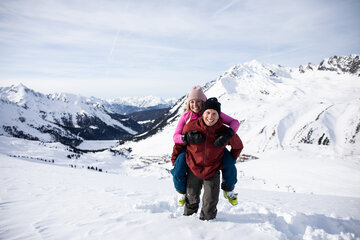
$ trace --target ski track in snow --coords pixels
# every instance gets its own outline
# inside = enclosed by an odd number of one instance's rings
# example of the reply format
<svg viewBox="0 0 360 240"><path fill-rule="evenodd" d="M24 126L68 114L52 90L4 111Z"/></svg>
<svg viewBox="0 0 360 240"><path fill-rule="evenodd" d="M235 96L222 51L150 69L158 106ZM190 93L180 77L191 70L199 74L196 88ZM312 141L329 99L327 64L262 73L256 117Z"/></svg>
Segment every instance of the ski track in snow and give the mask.
<svg viewBox="0 0 360 240"><path fill-rule="evenodd" d="M360 197L350 197L279 192L243 188L241 184L235 189L239 192L239 205L234 207L220 196L217 219L210 221L199 221L198 214L188 217L182 216L182 208L176 207L176 198L170 176L147 174L148 171L166 172L163 167L156 163L140 169L131 169L129 164L122 166L123 172L111 173L103 173L82 169L75 169L65 165L58 165L35 160L12 157L0 154L0 239L118 239L124 237L128 239L146 239L151 236L157 239L225 239L237 236L241 239L360 239ZM246 181L245 176L238 181ZM140 162L145 159L133 159Z"/></svg>

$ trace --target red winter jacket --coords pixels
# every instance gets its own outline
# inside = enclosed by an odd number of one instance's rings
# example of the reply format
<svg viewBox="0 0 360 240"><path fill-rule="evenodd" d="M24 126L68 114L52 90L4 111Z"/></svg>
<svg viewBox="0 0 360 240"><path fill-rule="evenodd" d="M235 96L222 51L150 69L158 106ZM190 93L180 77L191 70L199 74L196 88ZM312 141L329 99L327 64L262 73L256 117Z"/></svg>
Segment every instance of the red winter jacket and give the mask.
<svg viewBox="0 0 360 240"><path fill-rule="evenodd" d="M228 128L223 124L221 119L213 126L209 127L204 124L202 117L196 120L191 122L184 126L182 134L192 131L200 131L205 137L205 141L197 144L193 143L185 145L186 144L174 144L173 151L171 159L174 165L176 158L182 151L186 146L186 162L191 171L198 177L202 179L207 179L211 177L218 171L222 168L222 159L225 147L218 148L214 146L215 137L215 133L220 132L226 128ZM241 140L237 134L236 134L229 140L228 144L231 145L231 153L234 158L237 159L243 149L243 145Z"/></svg>

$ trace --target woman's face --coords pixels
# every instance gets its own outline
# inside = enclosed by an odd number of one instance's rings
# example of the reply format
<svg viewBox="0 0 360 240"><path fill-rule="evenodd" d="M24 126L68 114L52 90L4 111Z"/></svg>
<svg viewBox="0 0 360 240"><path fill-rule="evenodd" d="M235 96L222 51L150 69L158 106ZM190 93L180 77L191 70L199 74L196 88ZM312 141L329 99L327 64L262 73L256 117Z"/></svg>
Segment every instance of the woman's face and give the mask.
<svg viewBox="0 0 360 240"><path fill-rule="evenodd" d="M203 115L202 115L204 123L208 126L210 127L216 124L219 119L219 115L217 111L213 109L206 109L208 110L204 111Z"/></svg>
<svg viewBox="0 0 360 240"><path fill-rule="evenodd" d="M194 100L190 100L189 104L190 108L190 110L194 112L195 113L197 113L201 111L202 109L202 101L199 99L192 99Z"/></svg>

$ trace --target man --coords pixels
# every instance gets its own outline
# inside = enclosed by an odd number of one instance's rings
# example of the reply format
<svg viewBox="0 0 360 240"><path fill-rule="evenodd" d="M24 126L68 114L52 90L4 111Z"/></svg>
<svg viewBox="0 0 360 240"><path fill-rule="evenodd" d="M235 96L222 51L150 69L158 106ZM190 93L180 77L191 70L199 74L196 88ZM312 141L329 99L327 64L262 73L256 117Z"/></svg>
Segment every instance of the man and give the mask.
<svg viewBox="0 0 360 240"><path fill-rule="evenodd" d="M222 159L226 145L223 144L224 139L221 133L225 132L229 129L224 125L219 117L221 113L221 105L216 98L209 98L204 104L202 117L185 125L183 132L187 137L196 139L196 143L180 144L175 144L173 149L172 160L175 160L178 154L186 147L186 162L189 168L187 177L186 200L184 211L184 215L192 215L198 211L202 186L204 186L203 204L201 209L200 220L210 220L215 218L217 213L217 205L219 197L220 185L220 173L219 171L222 167ZM243 147L242 142L237 134L234 134L227 143L231 148L230 154L237 159Z"/></svg>

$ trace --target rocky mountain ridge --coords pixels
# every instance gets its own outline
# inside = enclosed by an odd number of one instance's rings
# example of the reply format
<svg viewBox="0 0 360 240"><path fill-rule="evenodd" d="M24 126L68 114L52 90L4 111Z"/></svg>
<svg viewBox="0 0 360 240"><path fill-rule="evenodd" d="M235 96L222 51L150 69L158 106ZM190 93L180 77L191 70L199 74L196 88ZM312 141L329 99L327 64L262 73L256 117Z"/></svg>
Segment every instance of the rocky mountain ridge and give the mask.
<svg viewBox="0 0 360 240"><path fill-rule="evenodd" d="M316 70L325 71L333 71L339 73L347 73L354 74L358 76L360 76L360 59L359 55L353 54L349 56L333 56L329 58L324 59L320 64L316 65L310 63L305 66L301 65L299 68L299 72L303 73L307 71L312 71Z"/></svg>

